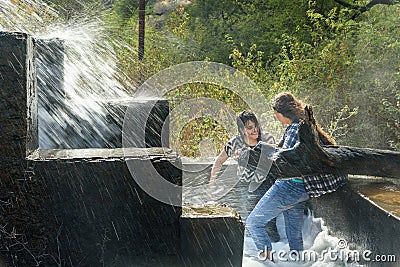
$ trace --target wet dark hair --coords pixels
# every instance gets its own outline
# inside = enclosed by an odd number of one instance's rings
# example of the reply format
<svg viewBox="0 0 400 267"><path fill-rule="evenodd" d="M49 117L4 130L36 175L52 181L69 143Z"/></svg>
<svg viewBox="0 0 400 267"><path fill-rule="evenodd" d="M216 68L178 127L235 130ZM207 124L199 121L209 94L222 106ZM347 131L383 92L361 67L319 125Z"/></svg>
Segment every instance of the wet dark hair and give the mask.
<svg viewBox="0 0 400 267"><path fill-rule="evenodd" d="M300 100L295 97L290 93L286 92L285 92L277 94L272 101L272 108L279 113L281 113L284 117L288 118L293 122L298 122L303 119L305 118L305 111L304 113L305 104Z"/></svg>
<svg viewBox="0 0 400 267"><path fill-rule="evenodd" d="M306 104L301 101L294 96L290 93L286 92L282 92L275 96L272 102L272 108L279 113L281 113L284 117L288 118L293 122L299 122L305 119L305 108ZM323 145L337 145L334 139L320 127L318 123L316 123L318 134L320 141Z"/></svg>
<svg viewBox="0 0 400 267"><path fill-rule="evenodd" d="M257 119L256 115L251 111L250 111L245 110L238 114L236 121L238 129L238 131L243 141L244 140L245 140L244 134L244 130L245 126L248 121L252 121L258 129L258 136L257 140L260 141L261 141L261 128Z"/></svg>

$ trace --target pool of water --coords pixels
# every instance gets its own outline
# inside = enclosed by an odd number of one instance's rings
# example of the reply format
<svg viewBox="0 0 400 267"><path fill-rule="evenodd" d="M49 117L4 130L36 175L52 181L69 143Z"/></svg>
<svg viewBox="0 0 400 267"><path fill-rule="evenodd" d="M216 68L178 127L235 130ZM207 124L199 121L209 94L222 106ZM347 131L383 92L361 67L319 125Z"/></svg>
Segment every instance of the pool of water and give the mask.
<svg viewBox="0 0 400 267"><path fill-rule="evenodd" d="M364 196L378 205L378 206L391 213L398 218L400 218L400 180L398 179L379 178L365 177L350 177L349 180L352 186L352 188Z"/></svg>

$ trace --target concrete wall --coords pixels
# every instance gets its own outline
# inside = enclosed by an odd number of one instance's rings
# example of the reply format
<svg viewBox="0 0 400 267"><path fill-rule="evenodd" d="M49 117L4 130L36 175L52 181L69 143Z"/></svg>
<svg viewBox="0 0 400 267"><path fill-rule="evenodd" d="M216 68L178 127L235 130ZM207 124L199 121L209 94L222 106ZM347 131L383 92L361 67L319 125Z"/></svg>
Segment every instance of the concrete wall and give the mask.
<svg viewBox="0 0 400 267"><path fill-rule="evenodd" d="M1 161L1 166L7 169L13 169L21 163L17 162L23 160L26 154L26 144L28 144L28 150L34 150L37 146L37 140L33 137L27 135L27 107L33 109L32 105L33 99L28 99L27 91L33 95L35 88L35 77L33 55L33 39L24 33L0 33L0 45L1 49L0 62L0 98L1 96L0 115L1 135L2 141L0 149L4 156L7 156L6 161ZM36 122L35 118L28 117L33 128ZM18 146L17 150L10 149Z"/></svg>
<svg viewBox="0 0 400 267"><path fill-rule="evenodd" d="M222 267L229 266L242 266L243 245L244 237L244 226L237 213L228 207L204 207L202 208L185 208L181 220L181 247L183 266L193 267L208 266Z"/></svg>
<svg viewBox="0 0 400 267"><path fill-rule="evenodd" d="M37 137L33 130L37 125L37 117L27 115L37 107L32 98L28 98L28 93L34 96L35 84L35 78L33 59L33 40L27 35L23 33L0 33L0 45L1 49L0 58L0 150L1 154L0 167L0 192L1 202L0 225L1 251L6 251L11 247L13 251L6 256L10 262L21 261L20 267L31 257L30 253L36 254L42 249L34 244L25 250L25 241L33 236L32 230L37 230L36 224L41 220L31 213L32 208L30 204L39 199L38 195L30 190L30 187L35 186L35 181L30 180L31 171L27 166L25 158L27 154L37 148ZM28 120L31 127L28 132ZM20 258L16 259L17 250Z"/></svg>
<svg viewBox="0 0 400 267"><path fill-rule="evenodd" d="M1 133L0 146L1 150L0 171L0 255L9 266L197 266L208 266L212 263L216 266L241 266L242 252L243 226L236 216L215 216L205 213L200 220L187 217L180 218L182 208L159 202L142 190L131 176L126 163L127 159L135 161L138 168L144 169L148 167L145 163L151 162L157 173L173 184L180 185L182 177L179 157L160 148L138 148L128 155L121 149L39 149L38 136L38 91L36 85L35 60L35 43L28 35L21 33L0 33L0 86L0 127ZM142 122L147 125L145 140L145 147L161 145L161 127L168 115L168 103L162 101L152 109L150 119ZM200 244L196 242L198 235L204 235ZM215 233L214 237L208 236L210 227ZM141 102L136 107L139 111L145 103ZM214 257L221 259L221 255L225 256L216 264ZM46 81L41 81L41 86L45 85ZM58 72L61 67L54 66Z"/></svg>
<svg viewBox="0 0 400 267"><path fill-rule="evenodd" d="M83 156L76 158L79 150L72 151L70 156L68 151L63 150L63 156L57 155L55 159L30 161L36 174L31 178L40 182L42 191L40 209L44 209L41 214L46 223L43 224L49 236L48 242L54 246L57 240L57 249L60 249L60 258L66 261L66 266L132 266L143 264L160 256L166 256L177 257L180 250L180 237L179 218L181 214L181 208L165 204L156 200L143 191L132 178L125 162L125 157L120 150L109 150L89 149L84 151ZM179 159L163 155L160 151L153 151L152 156L147 156L138 150L130 159L140 161L151 160L157 171L170 182L179 184L181 177L180 170L172 165L179 164ZM41 153L41 157L48 158L52 156Z"/></svg>
<svg viewBox="0 0 400 267"><path fill-rule="evenodd" d="M348 185L337 192L313 199L308 202L315 217L322 218L333 236L346 240L351 249L355 249L362 255L363 251L368 250L372 251L371 257L377 255L395 255L397 262L366 262L360 257L361 262L367 266L399 266L400 254L400 224L400 220L358 193L357 192L357 187L350 178ZM194 174L189 172L184 173L183 183L196 184L203 184L208 181L211 168L210 163L204 163L203 167L197 166L201 164L196 162L196 168L203 171ZM246 199L240 199L241 196L237 193L229 192L225 199L230 201L228 205L234 206L238 212L247 212L238 204L246 202ZM238 186L247 186L239 183ZM184 168L190 169L190 165ZM240 191L240 188L236 188L236 191Z"/></svg>
<svg viewBox="0 0 400 267"><path fill-rule="evenodd" d="M79 150L38 150L37 129L37 118L38 98L34 65L35 45L31 37L22 33L0 33L0 52L0 124L1 134L0 145L1 151L0 194L1 198L0 231L1 256L6 260L9 266L131 266L142 264L158 266L154 259L172 256L176 260L180 247L180 237L179 219L181 208L161 203L145 193L132 178L125 163L125 157L120 150L97 149ZM167 180L179 184L181 177L179 166L180 159L172 155L165 155L162 150L153 151L150 156L139 149L130 159L140 161L151 161L155 169Z"/></svg>
<svg viewBox="0 0 400 267"><path fill-rule="evenodd" d="M360 257L361 262L367 266L399 266L400 254L400 220L364 197L354 190L351 181L348 185L339 191L332 194L328 194L310 201L314 216L323 218L332 235L345 240L349 244L351 249L356 249L361 253L366 250L370 250L372 253L370 257L371 259L376 255L395 255L398 262L378 262L372 261L366 262Z"/></svg>

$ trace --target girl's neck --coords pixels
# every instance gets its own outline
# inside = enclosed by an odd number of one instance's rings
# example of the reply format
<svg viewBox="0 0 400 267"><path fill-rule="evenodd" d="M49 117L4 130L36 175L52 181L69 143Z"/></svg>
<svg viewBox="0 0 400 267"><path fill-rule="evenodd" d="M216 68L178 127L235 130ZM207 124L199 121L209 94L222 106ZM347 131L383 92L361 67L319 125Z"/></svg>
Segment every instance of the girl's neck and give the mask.
<svg viewBox="0 0 400 267"><path fill-rule="evenodd" d="M247 140L246 141L249 146L254 146L258 144L258 143L257 139L253 139L249 140L250 139L246 138Z"/></svg>

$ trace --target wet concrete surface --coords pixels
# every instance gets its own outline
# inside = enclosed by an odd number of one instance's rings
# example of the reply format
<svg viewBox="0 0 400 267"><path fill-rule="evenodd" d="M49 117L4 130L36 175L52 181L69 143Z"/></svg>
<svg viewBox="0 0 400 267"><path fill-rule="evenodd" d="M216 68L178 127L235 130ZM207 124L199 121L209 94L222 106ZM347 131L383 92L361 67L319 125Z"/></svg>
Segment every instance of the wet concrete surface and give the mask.
<svg viewBox="0 0 400 267"><path fill-rule="evenodd" d="M237 267L242 266L243 245L244 235L244 226L240 219L240 217L232 208L221 206L204 206L199 208L191 207L184 207L181 218L180 217L181 240L181 250L182 260L185 266L201 267L206 266L221 266Z"/></svg>

